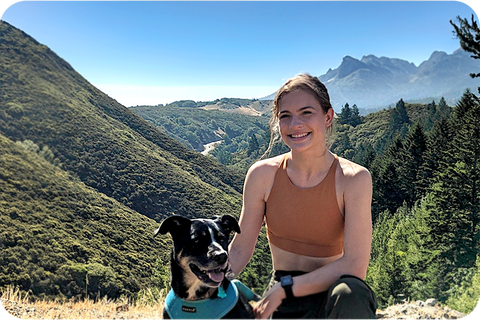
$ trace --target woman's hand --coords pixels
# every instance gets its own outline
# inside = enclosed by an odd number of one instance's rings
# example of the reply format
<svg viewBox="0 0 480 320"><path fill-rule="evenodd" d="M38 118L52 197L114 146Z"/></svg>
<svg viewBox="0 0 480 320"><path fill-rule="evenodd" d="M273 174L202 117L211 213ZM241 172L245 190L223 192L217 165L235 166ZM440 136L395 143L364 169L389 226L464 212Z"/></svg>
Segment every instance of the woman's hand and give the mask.
<svg viewBox="0 0 480 320"><path fill-rule="evenodd" d="M266 293L262 300L259 301L254 307L254 312L256 319L266 319L270 318L273 313L281 304L282 300L286 298L286 295L284 290L278 282Z"/></svg>

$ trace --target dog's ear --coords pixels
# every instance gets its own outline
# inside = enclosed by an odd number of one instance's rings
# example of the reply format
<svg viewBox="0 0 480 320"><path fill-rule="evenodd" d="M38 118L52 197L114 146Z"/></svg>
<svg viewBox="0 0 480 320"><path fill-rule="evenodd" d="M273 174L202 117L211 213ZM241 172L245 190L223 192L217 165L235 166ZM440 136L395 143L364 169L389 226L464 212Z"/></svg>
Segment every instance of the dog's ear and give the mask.
<svg viewBox="0 0 480 320"><path fill-rule="evenodd" d="M227 232L235 231L237 233L241 233L241 231L237 221L233 216L228 215L224 215L222 216L217 218L218 221L221 227Z"/></svg>
<svg viewBox="0 0 480 320"><path fill-rule="evenodd" d="M171 216L163 221L158 229L156 229L154 233L154 237L159 234L163 235L169 233L173 236L176 232L177 231L185 228L190 227L191 223L190 219L180 216Z"/></svg>

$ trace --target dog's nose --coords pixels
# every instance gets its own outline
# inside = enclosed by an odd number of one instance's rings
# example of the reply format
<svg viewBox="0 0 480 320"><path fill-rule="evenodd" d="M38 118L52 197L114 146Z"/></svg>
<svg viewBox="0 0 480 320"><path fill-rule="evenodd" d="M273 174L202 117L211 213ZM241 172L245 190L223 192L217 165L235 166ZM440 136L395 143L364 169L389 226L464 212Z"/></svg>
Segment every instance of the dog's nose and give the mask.
<svg viewBox="0 0 480 320"><path fill-rule="evenodd" d="M227 262L228 258L227 254L225 252L221 252L221 253L214 254L212 258L213 258L213 260L219 264L223 264Z"/></svg>

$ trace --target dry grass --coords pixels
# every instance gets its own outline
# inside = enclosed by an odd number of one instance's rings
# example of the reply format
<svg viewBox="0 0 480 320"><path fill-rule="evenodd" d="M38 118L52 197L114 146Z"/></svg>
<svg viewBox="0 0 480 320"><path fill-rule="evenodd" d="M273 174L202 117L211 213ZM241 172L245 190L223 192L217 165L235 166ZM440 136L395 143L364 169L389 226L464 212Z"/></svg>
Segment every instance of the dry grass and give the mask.
<svg viewBox="0 0 480 320"><path fill-rule="evenodd" d="M25 319L157 319L162 318L164 303L164 296L162 293L159 298L155 298L156 295L150 290L146 290L143 294L141 298L135 301L130 301L126 298L113 301L105 298L97 301L90 300L76 301L49 301L45 300L31 301L27 295L21 293L19 290L9 286L1 295L1 302L4 308L12 315L18 318Z"/></svg>

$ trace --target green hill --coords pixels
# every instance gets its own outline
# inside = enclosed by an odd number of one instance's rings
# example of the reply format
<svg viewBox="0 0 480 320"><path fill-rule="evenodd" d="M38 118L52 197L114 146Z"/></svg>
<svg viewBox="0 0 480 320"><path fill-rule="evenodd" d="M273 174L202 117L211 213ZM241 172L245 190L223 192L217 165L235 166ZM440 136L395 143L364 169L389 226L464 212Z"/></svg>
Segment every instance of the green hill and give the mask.
<svg viewBox="0 0 480 320"><path fill-rule="evenodd" d="M77 176L86 184L139 212L158 221L173 213L189 216L209 215L226 213L237 214L240 210L240 205L243 176L226 168L216 161L188 149L94 87L72 69L70 65L45 46L40 44L26 34L4 22L0 22L0 80L2 84L0 94L0 132L13 141L31 140L41 147L48 146L65 170Z"/></svg>
<svg viewBox="0 0 480 320"><path fill-rule="evenodd" d="M91 298L98 294L113 297L123 294L131 294L146 286L154 286L153 267L159 261L168 261L166 251L157 249L167 246L166 239L153 239L152 234L158 223L87 186L77 178L59 168L34 151L30 151L0 134L0 223L2 227L0 234L0 288L8 284L17 286L26 291L30 290L36 296L49 296L84 297L86 287Z"/></svg>

